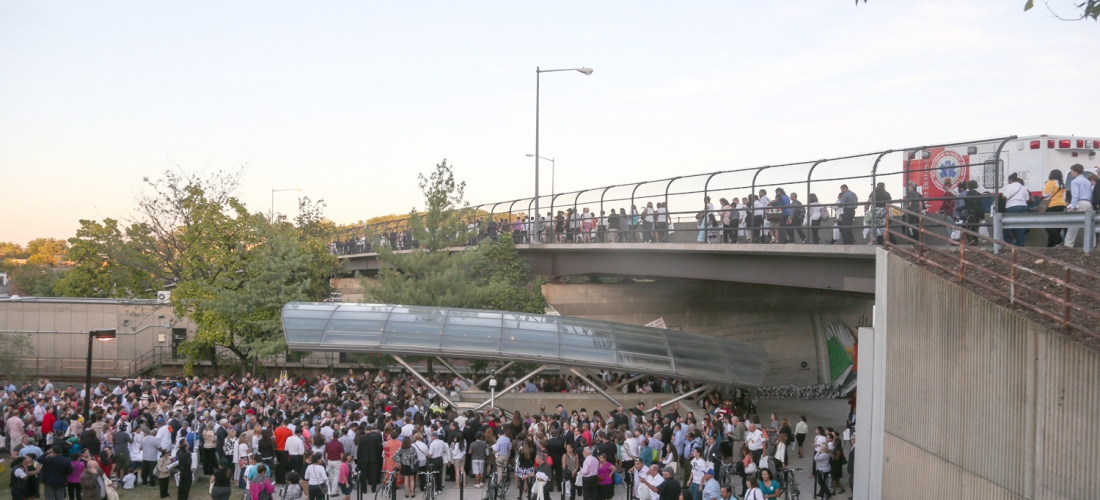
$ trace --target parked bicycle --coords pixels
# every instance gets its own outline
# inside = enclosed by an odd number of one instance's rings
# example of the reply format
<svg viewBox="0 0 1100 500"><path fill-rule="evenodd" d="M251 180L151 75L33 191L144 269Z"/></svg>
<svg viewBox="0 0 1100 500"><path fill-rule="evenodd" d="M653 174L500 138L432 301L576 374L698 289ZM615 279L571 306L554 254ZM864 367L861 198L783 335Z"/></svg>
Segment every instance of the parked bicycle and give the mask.
<svg viewBox="0 0 1100 500"><path fill-rule="evenodd" d="M486 490L482 500L505 500L510 486L513 467L506 465L501 475L501 479L498 480L497 467L495 463L490 465L487 469L488 480L486 482Z"/></svg>
<svg viewBox="0 0 1100 500"><path fill-rule="evenodd" d="M429 463L425 471L417 472L418 475L424 476L424 500L435 500L437 496L437 488L435 484L435 475Z"/></svg>
<svg viewBox="0 0 1100 500"><path fill-rule="evenodd" d="M378 488L375 493L374 500L396 500L396 492L397 488L396 483L397 477L399 473L399 469L396 468L391 471L383 471L384 477L382 484Z"/></svg>
<svg viewBox="0 0 1100 500"><path fill-rule="evenodd" d="M802 471L802 468L788 469L790 468L784 468L779 470L779 481L784 491L783 494L783 498L787 500L797 500L800 495L800 488L795 478L795 472Z"/></svg>

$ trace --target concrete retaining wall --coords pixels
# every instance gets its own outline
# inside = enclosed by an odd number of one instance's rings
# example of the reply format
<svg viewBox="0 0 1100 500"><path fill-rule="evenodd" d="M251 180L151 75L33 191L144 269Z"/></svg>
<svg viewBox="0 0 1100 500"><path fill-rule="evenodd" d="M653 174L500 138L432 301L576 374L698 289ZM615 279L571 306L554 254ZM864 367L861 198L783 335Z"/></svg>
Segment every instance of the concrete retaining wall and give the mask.
<svg viewBox="0 0 1100 500"><path fill-rule="evenodd" d="M1100 354L1057 332L1052 331L899 257L880 250L878 295L873 349L860 349L860 364L875 363L875 393L885 398L882 405L873 404L864 412L864 398L860 404L860 435L871 458L866 483L869 489L859 492L857 498L1016 498L1039 499L1100 497L1100 428L1095 421L1100 412Z"/></svg>

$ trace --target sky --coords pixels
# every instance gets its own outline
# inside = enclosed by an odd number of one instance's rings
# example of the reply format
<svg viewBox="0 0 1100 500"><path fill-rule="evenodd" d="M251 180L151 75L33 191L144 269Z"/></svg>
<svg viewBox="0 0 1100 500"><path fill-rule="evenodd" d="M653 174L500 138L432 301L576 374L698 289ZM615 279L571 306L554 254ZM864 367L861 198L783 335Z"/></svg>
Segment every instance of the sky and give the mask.
<svg viewBox="0 0 1100 500"><path fill-rule="evenodd" d="M244 168L239 196L252 211L269 211L273 189L300 188L275 194L274 210L292 214L300 194L327 202L326 216L341 224L408 210L421 203L416 177L446 158L473 205L533 195L535 122L535 69L593 67L592 76L570 71L541 75L540 155L556 159L553 183L556 192L671 176L811 159L922 144L1010 135L1057 134L1100 135L1098 23L1057 21L1042 5L1024 14L1022 0L872 0L866 4L835 0L647 2L281 2L29 2L0 0L0 241L26 242L37 237L71 238L82 219L132 219L143 177L157 178L167 170L206 172ZM541 163L541 194L549 192L552 169ZM1051 0L1051 7L1068 13L1071 0Z"/></svg>

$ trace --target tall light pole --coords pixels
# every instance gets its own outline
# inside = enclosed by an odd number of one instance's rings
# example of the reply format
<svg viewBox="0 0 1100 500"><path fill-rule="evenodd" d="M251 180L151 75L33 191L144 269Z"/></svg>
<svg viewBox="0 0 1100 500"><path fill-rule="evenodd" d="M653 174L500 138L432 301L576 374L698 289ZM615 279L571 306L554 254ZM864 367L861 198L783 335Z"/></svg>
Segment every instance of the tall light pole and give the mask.
<svg viewBox="0 0 1100 500"><path fill-rule="evenodd" d="M272 189L271 196L271 209L269 217L269 223L273 223L273 209L275 193L279 192L290 191L295 191L300 192L303 190L299 188L287 188L285 189Z"/></svg>
<svg viewBox="0 0 1100 500"><path fill-rule="evenodd" d="M582 73L587 76L592 74L593 70L588 67L546 70L536 67L536 126L535 149L535 189L534 210L536 214L540 214L539 199L539 113L540 89L540 79L541 73L548 72L577 71ZM538 232L541 228L536 226L533 241L541 241ZM537 225L538 218L533 219Z"/></svg>
<svg viewBox="0 0 1100 500"><path fill-rule="evenodd" d="M89 332L88 343L88 352L87 359L85 396L84 400L83 417L85 426L90 426L90 409L92 388L91 387L92 358L93 348L93 340L98 340L106 342L116 339L116 329L97 329Z"/></svg>
<svg viewBox="0 0 1100 500"><path fill-rule="evenodd" d="M553 199L555 192L556 163L554 158L538 157L543 160L551 161L552 165L552 187L551 198ZM531 154L526 154L527 157L534 157L537 155ZM534 215L540 215L538 212Z"/></svg>

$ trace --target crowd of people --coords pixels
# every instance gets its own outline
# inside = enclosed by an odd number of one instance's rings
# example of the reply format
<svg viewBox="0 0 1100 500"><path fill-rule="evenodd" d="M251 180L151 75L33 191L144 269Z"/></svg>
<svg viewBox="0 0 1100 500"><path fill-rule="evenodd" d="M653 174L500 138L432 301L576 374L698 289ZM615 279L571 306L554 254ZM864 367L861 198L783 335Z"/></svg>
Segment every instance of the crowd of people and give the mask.
<svg viewBox="0 0 1100 500"><path fill-rule="evenodd" d="M92 386L90 413L85 418L82 391L70 385L62 389L47 381L19 386L5 382L0 399L4 438L11 455L12 500L114 500L137 487L159 488L160 498L169 498L173 484L178 500L189 499L195 482L215 500L229 500L237 490L245 500L271 500L277 490L280 500L349 500L352 491L373 491L392 477L407 499L426 486L425 473L433 475L437 490L452 480L455 487L483 488L492 474L513 480L519 498L546 499L551 491L560 491L571 500L610 500L618 483L626 482L632 497L642 500L729 500L732 496L770 498L783 487L777 479L794 453L802 455L807 433L815 433L810 452L819 466L815 476L825 497L839 488L845 449L833 429L810 429L804 418L794 427L772 415L769 425L747 412L746 393L712 394L700 402L705 414L680 411L679 404L647 410L644 404L607 411L557 408L528 414L488 409L476 412L447 408L431 387L404 374L379 371L341 376L271 379L246 377L135 379L111 387L104 383ZM627 390L677 392L688 388L683 381L652 379L627 385ZM542 377L522 390L570 391L569 377ZM607 382L617 382L630 375L601 372ZM455 381L439 374L431 383L440 388Z"/></svg>

